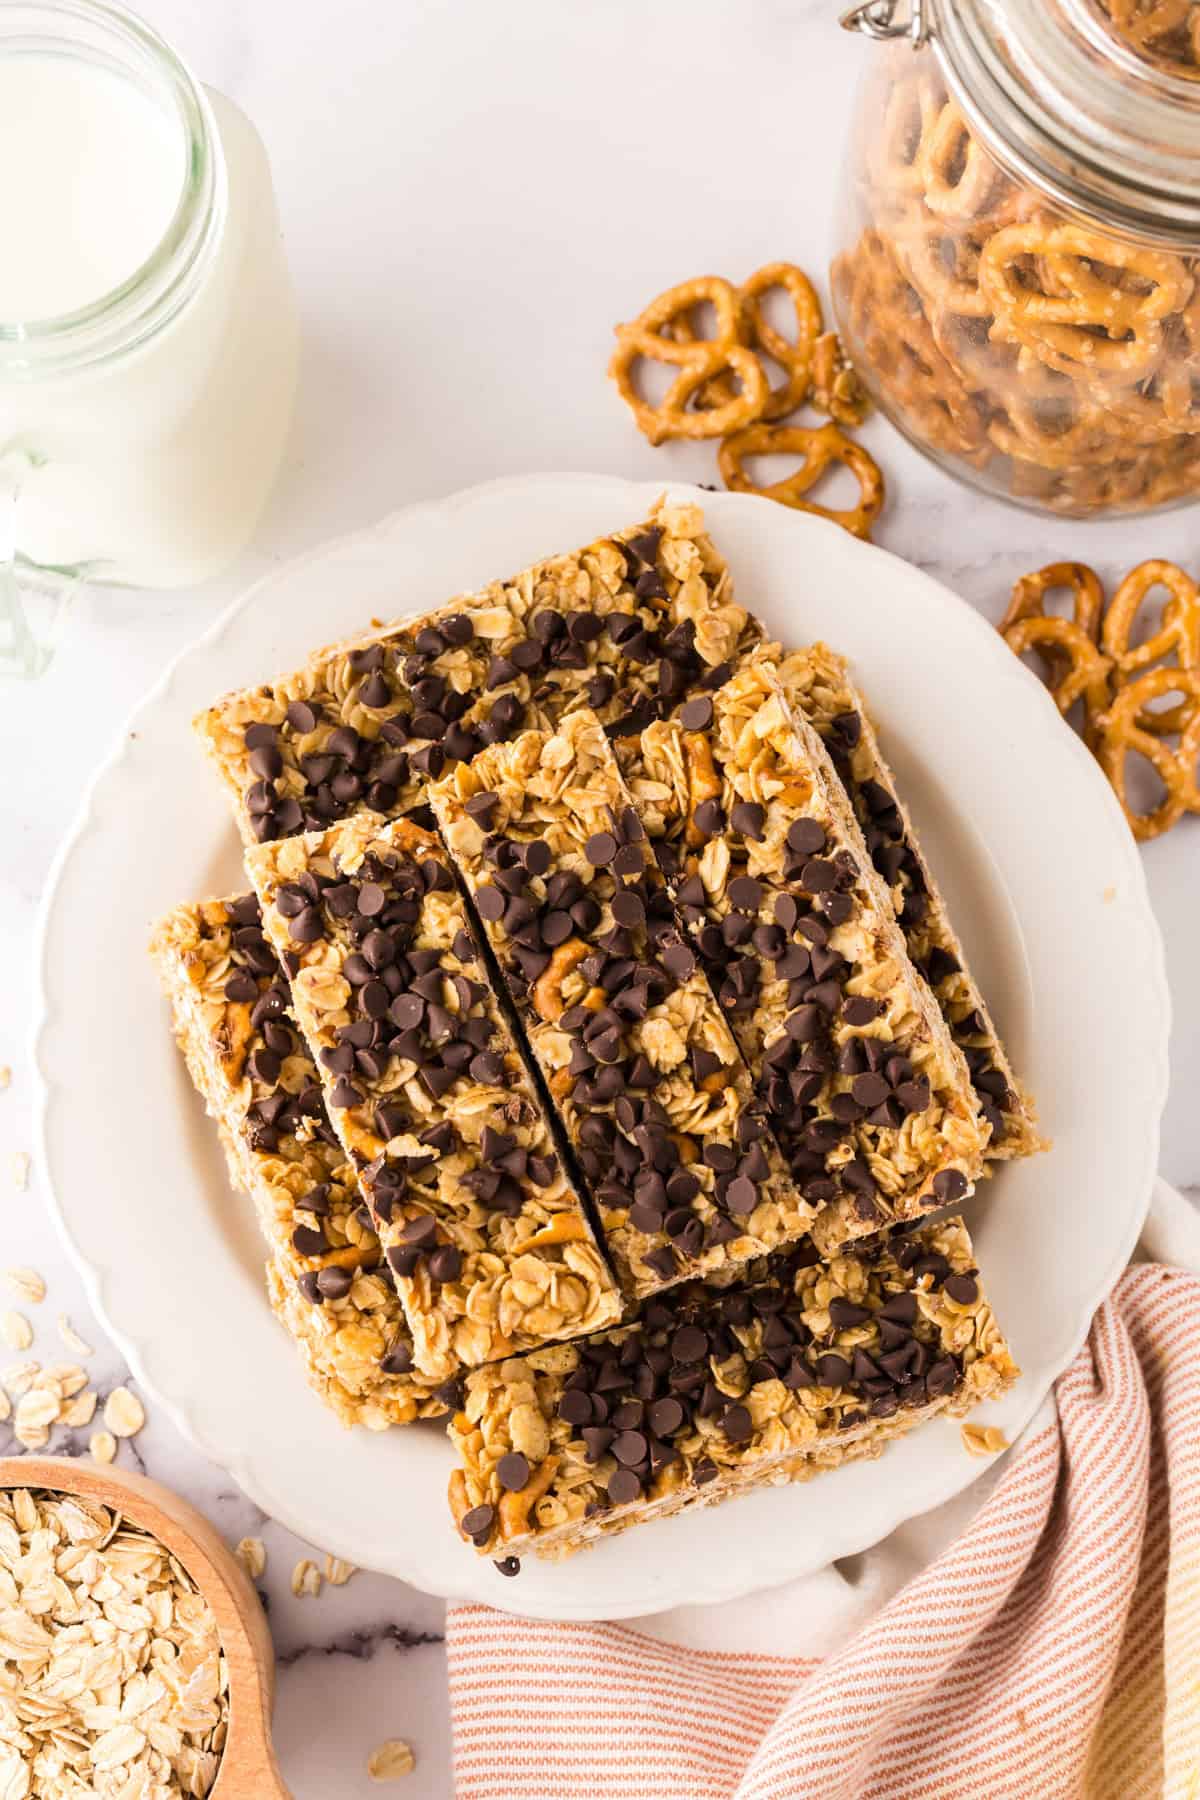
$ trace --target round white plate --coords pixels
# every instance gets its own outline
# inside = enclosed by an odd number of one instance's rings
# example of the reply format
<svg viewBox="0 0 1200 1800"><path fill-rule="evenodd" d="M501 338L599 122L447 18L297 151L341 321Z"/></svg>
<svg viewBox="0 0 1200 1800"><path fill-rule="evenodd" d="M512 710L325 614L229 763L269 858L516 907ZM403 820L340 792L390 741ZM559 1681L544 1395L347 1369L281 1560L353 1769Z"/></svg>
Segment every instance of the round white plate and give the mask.
<svg viewBox="0 0 1200 1800"><path fill-rule="evenodd" d="M440 1593L552 1618L620 1618L743 1594L864 1549L906 1519L951 1497L979 1472L951 1422L936 1421L871 1462L632 1532L559 1566L528 1561L518 1581L504 1579L456 1538L444 1500L451 1453L436 1427L373 1434L345 1432L314 1400L262 1294L261 1253L249 1204L231 1195L216 1140L176 1052L145 949L152 920L176 902L246 887L225 798L189 731L193 714L227 690L297 666L312 646L453 595L643 516L657 487L586 475L507 480L403 511L378 528L311 554L262 580L166 674L122 734L61 854L47 900L41 956L43 1003L38 1043L43 1151L62 1231L86 1275L94 1303L151 1397L270 1514L326 1550ZM752 497L698 493L742 598L786 644L824 637L852 659L984 990L1055 1143L1051 1153L1002 1170L967 1207L986 1283L1025 1376L987 1417L1014 1438L1083 1339L1090 1316L1129 1256L1150 1195L1167 1070L1168 1005L1161 950L1135 846L1108 787L1036 682L979 616L921 572L828 524Z"/></svg>

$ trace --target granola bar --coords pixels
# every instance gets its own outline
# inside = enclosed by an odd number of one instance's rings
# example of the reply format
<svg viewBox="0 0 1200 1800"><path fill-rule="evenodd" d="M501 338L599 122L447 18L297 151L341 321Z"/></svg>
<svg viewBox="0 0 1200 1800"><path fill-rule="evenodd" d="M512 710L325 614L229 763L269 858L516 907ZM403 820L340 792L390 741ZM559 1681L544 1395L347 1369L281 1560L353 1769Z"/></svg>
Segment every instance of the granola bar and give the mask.
<svg viewBox="0 0 1200 1800"><path fill-rule="evenodd" d="M570 708L587 704L607 722L647 721L686 692L720 681L737 652L758 636L758 627L734 601L726 566L705 534L700 509L663 500L642 523L464 596L434 611L318 650L295 674L229 695L196 719L195 728L233 797L240 832L248 845L324 828L361 808L398 816L423 803L426 785L447 767L529 726L550 727Z"/></svg>
<svg viewBox="0 0 1200 1800"><path fill-rule="evenodd" d="M652 1299L637 1322L580 1342L549 1348L471 1373L449 1433L461 1463L450 1478L449 1503L460 1532L488 1556L565 1556L612 1532L870 1454L938 1412L960 1415L1009 1386L1018 1373L981 1288L968 1233L958 1218L863 1242L823 1264L811 1249L780 1259L768 1281L709 1293L686 1287Z"/></svg>
<svg viewBox="0 0 1200 1800"><path fill-rule="evenodd" d="M988 1159L1007 1159L1028 1155L1045 1147L1037 1131L1033 1103L1017 1079L947 914L947 908L920 848L910 816L898 794L895 779L884 758L864 698L850 678L845 661L821 643L781 657L779 679L793 707L801 710L820 736L851 799L875 867L890 892L911 959L927 980L954 1038L964 1053L982 1112L991 1127Z"/></svg>
<svg viewBox="0 0 1200 1800"><path fill-rule="evenodd" d="M431 803L485 925L523 1026L600 1214L606 1242L626 1293L640 1297L691 1275L739 1264L801 1236L815 1213L789 1180L753 1095L753 1083L695 955L686 942L600 721L586 709L567 716L555 731L529 731L458 766L430 789Z"/></svg>
<svg viewBox="0 0 1200 1800"><path fill-rule="evenodd" d="M267 1288L272 1308L298 1347L310 1384L343 1421L376 1430L445 1413L448 1404L430 1382L414 1373L411 1336L351 1167L328 1123L315 1066L289 1015L290 996L276 957L263 934L258 901L251 895L179 906L157 924L151 947L189 1072L219 1130L233 1185L252 1199L268 1249Z"/></svg>
<svg viewBox="0 0 1200 1800"><path fill-rule="evenodd" d="M417 1368L437 1377L564 1336L596 1330L622 1316L620 1297L565 1168L468 924L466 909L438 839L409 820L387 821L367 811L329 830L258 847L246 859L263 905L265 928L291 979L294 1010L319 1063L330 1118L359 1172L412 1331Z"/></svg>
<svg viewBox="0 0 1200 1800"><path fill-rule="evenodd" d="M824 1208L812 1231L822 1250L965 1197L980 1172L991 1129L981 1114L966 1064L926 984L909 959L889 895L875 869L844 791L812 727L789 707L770 656L756 651L718 691L686 702L677 715L616 744L633 794L673 884L675 897L766 1104L771 1125L805 1197Z"/></svg>

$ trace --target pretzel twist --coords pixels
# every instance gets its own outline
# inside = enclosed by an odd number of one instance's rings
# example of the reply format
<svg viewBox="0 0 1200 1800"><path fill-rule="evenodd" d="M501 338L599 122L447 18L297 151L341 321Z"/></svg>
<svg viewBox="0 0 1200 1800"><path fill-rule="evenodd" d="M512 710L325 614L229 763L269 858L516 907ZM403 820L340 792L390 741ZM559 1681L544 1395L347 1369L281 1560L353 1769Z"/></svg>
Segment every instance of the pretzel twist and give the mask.
<svg viewBox="0 0 1200 1800"><path fill-rule="evenodd" d="M1140 380L1152 372L1164 352L1163 320L1191 298L1194 280L1178 257L1110 239L1080 226L1033 221L1003 228L988 240L979 259L979 286L994 315L993 335L1016 342L1039 360L1066 373ZM1022 269L1023 258L1038 258L1044 274L1039 288L1027 285Z"/></svg>
<svg viewBox="0 0 1200 1800"><path fill-rule="evenodd" d="M881 472L871 455L832 423L816 428L758 423L728 437L719 448L718 461L723 480L730 490L756 494L833 521L860 539L869 539L871 526L881 511L885 500L885 483ZM859 502L854 508L841 510L829 508L804 498L830 469L838 463L848 468L859 483ZM798 454L804 459L799 468L779 482L760 486L753 482L743 466L746 457L771 454Z"/></svg>
<svg viewBox="0 0 1200 1800"><path fill-rule="evenodd" d="M1101 719L1097 755L1137 839L1148 841L1171 829L1187 811L1200 811L1200 790L1197 785L1197 763L1200 758L1200 671L1159 668L1147 671L1123 686ZM1153 768L1165 791L1162 801L1147 812L1134 811L1129 798L1126 779L1127 760L1131 753L1142 756ZM1152 703L1173 693L1182 694L1186 718L1178 746L1173 748L1163 738L1146 728L1145 718L1155 716Z"/></svg>
<svg viewBox="0 0 1200 1800"><path fill-rule="evenodd" d="M770 391L757 355L745 344L736 291L720 277L698 277L660 293L635 321L616 327L617 343L608 370L643 433L655 446L672 438L707 439L722 436L760 416ZM643 360L660 361L680 370L662 401L655 407L638 390L635 373ZM696 338L690 318L695 309L705 304L713 306L717 328L711 337ZM741 387L711 407L703 404L702 396L712 381L731 375Z"/></svg>

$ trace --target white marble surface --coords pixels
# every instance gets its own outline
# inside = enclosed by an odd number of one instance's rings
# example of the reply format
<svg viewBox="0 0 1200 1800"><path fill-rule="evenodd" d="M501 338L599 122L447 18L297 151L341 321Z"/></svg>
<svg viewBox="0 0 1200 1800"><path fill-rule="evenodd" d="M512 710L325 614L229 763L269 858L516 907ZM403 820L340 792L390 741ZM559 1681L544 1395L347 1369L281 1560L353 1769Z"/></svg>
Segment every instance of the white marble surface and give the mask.
<svg viewBox="0 0 1200 1800"><path fill-rule="evenodd" d="M855 73L870 50L836 30L834 0L615 0L601 7L550 0L401 0L300 8L274 0L146 0L148 13L206 79L235 98L258 124L271 154L306 333L301 403L288 464L252 552L219 584L174 596L99 594L84 603L51 675L0 700L0 942L4 942L0 1057L15 1073L0 1101L0 1264L33 1263L50 1281L35 1352L56 1359L53 1313L65 1309L96 1346L93 1377L103 1390L123 1374L121 1355L88 1316L79 1281L45 1218L39 1169L24 1196L7 1187L10 1155L31 1146L28 1044L35 917L57 843L78 802L92 756L104 751L140 694L250 576L286 556L413 500L503 473L566 468L714 479L713 454L700 446L650 451L602 379L611 326L663 286L701 269L737 275L781 255L819 272L828 256L832 198ZM298 1800L350 1800L369 1791L364 1757L383 1736L407 1736L420 1761L404 1792L419 1800L451 1792L439 1605L394 1582L364 1575L318 1599L293 1600L288 1575L304 1547L267 1522L153 1410L132 1458L194 1499L231 1539L260 1530L271 1550L266 1582L281 1671L276 1741ZM1087 528L1031 518L971 496L916 459L880 421L867 434L888 473L893 498L877 539L937 574L994 619L1015 576L1056 556L1083 556L1110 578L1152 553L1197 563L1191 516ZM1162 1172L1181 1185L1200 1186L1194 1095L1200 1074L1200 820L1144 852L1176 997L1172 1097L1165 1124Z"/></svg>

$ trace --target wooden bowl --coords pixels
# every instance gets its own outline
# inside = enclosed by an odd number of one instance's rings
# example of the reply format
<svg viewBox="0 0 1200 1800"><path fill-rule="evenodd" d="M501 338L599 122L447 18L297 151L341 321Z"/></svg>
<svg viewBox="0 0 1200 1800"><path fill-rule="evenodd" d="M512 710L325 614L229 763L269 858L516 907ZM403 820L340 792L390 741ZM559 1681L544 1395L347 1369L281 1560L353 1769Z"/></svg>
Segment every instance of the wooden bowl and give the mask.
<svg viewBox="0 0 1200 1800"><path fill-rule="evenodd" d="M228 1668L229 1712L227 1739L209 1800L293 1800L279 1772L271 1741L270 1720L274 1694L273 1647L258 1597L246 1574L212 1526L194 1507L161 1485L133 1472L100 1468L71 1459L25 1456L0 1460L0 1489L28 1488L74 1494L115 1509L163 1542L186 1570L214 1613Z"/></svg>

